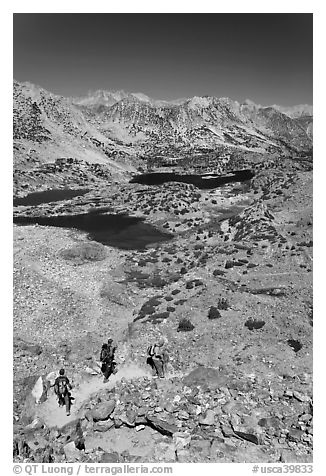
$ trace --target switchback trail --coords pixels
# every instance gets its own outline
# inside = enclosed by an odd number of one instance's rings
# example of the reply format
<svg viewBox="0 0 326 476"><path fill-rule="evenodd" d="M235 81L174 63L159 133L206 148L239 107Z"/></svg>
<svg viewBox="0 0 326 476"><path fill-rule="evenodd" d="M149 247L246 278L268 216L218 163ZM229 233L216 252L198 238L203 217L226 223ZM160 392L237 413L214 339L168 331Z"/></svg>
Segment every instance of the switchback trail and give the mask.
<svg viewBox="0 0 326 476"><path fill-rule="evenodd" d="M109 380L107 383L103 383L103 375L97 375L92 377L88 380L77 385L73 388L71 393L74 398L71 408L71 412L70 417L66 415L65 407L59 407L53 388L50 389L51 394L44 403L41 404L37 407L36 416L40 418L49 427L56 427L61 428L68 423L77 419L78 417L78 412L84 402L88 400L91 395L104 388L109 389L113 388L117 382L123 378L127 380L142 377L151 377L150 372L145 370L136 364L132 363L121 367L115 375L111 375Z"/></svg>

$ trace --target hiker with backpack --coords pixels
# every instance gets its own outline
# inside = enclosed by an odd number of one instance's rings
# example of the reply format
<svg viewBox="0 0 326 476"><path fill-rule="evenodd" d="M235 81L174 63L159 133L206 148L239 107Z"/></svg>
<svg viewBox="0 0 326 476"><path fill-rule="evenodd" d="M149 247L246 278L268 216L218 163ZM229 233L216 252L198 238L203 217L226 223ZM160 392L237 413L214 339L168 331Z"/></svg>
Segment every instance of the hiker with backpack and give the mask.
<svg viewBox="0 0 326 476"><path fill-rule="evenodd" d="M58 398L58 402L60 407L64 405L66 406L66 413L68 417L70 414L70 409L71 401L69 389L70 391L72 388L68 378L65 375L65 370L60 368L59 375L55 380L54 386L54 390Z"/></svg>
<svg viewBox="0 0 326 476"><path fill-rule="evenodd" d="M105 384L108 380L110 375L117 372L116 367L116 363L114 359L114 355L116 350L116 347L113 342L113 339L108 339L108 342L103 344L102 347L100 356L100 360L102 363L101 370L103 374L104 378L104 382Z"/></svg>
<svg viewBox="0 0 326 476"><path fill-rule="evenodd" d="M148 356L147 363L151 365L154 376L161 378L165 378L166 369L166 365L169 359L166 349L164 347L165 341L162 337L156 344L149 346L147 352Z"/></svg>

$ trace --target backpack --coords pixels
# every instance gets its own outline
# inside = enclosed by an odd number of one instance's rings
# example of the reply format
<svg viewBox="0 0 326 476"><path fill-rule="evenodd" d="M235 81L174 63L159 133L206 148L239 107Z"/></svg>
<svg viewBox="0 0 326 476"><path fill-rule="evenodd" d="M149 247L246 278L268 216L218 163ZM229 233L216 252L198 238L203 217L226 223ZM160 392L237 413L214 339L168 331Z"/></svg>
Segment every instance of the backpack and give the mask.
<svg viewBox="0 0 326 476"><path fill-rule="evenodd" d="M152 346L149 346L147 350L147 354L151 357L153 357L155 354L155 345L150 345Z"/></svg>
<svg viewBox="0 0 326 476"><path fill-rule="evenodd" d="M158 359L162 359L162 354L160 350L157 350L158 346L155 344L150 346L149 346L147 351L149 356L152 358L154 357Z"/></svg>
<svg viewBox="0 0 326 476"><path fill-rule="evenodd" d="M108 352L107 348L103 348L101 349L100 360L102 362L104 362L108 356Z"/></svg>
<svg viewBox="0 0 326 476"><path fill-rule="evenodd" d="M113 344L109 346L108 349L108 354L110 359L114 359L114 354L116 350L116 348Z"/></svg>
<svg viewBox="0 0 326 476"><path fill-rule="evenodd" d="M67 382L66 378L59 378L58 385L58 394L62 396L65 396L68 390L67 386Z"/></svg>
<svg viewBox="0 0 326 476"><path fill-rule="evenodd" d="M102 348L100 356L100 361L106 363L108 363L112 361L113 359L113 353L112 348Z"/></svg>

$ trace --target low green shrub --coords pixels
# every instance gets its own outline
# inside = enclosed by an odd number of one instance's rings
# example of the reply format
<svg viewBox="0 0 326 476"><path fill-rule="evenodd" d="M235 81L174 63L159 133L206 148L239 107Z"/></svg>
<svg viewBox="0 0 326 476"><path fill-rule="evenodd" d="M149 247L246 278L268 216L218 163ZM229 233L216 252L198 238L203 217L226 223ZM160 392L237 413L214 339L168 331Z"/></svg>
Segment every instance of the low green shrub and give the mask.
<svg viewBox="0 0 326 476"><path fill-rule="evenodd" d="M225 273L223 270L215 269L213 272L213 276L223 276Z"/></svg>
<svg viewBox="0 0 326 476"><path fill-rule="evenodd" d="M179 333L180 331L185 332L192 331L195 327L191 322L190 320L186 318L182 318L179 322L179 324L177 330Z"/></svg>
<svg viewBox="0 0 326 476"><path fill-rule="evenodd" d="M228 300L224 298L219 298L218 300L217 309L222 310L226 310L230 307L229 304Z"/></svg>
<svg viewBox="0 0 326 476"><path fill-rule="evenodd" d="M61 251L60 253L63 258L67 260L71 260L77 264L82 264L89 261L100 261L106 259L106 251L104 246L98 243L91 242L85 243L79 243L70 248Z"/></svg>
<svg viewBox="0 0 326 476"><path fill-rule="evenodd" d="M221 315L219 311L215 306L211 306L208 313L208 318L212 320L213 319L221 318Z"/></svg>

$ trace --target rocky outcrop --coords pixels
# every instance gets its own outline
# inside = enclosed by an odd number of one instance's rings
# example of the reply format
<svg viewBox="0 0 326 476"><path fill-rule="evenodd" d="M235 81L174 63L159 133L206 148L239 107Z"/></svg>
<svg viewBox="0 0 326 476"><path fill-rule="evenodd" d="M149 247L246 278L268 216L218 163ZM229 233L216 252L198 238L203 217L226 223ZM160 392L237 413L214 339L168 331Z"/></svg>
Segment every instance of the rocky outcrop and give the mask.
<svg viewBox="0 0 326 476"><path fill-rule="evenodd" d="M116 403L114 399L100 403L92 409L92 410L89 415L93 420L95 422L106 420L107 420L113 411L114 410Z"/></svg>
<svg viewBox="0 0 326 476"><path fill-rule="evenodd" d="M190 387L195 387L199 385L210 389L216 388L224 384L226 380L226 375L213 368L198 367L187 375L183 380L185 384Z"/></svg>
<svg viewBox="0 0 326 476"><path fill-rule="evenodd" d="M254 451L251 445L258 446L267 454L270 461L278 461L281 456L277 449L281 445L286 445L292 453L293 462L298 461L304 454L307 461L311 454L312 437L311 390L307 390L283 387L283 392L272 389L264 393L264 385L255 386L251 380L236 380L234 376L213 368L199 367L187 375L183 380L172 378L168 380L152 380L147 377L118 382L112 390L103 389L84 403L79 412L79 420L65 425L60 431L46 428L43 422L35 422L21 430L15 439L14 454L16 461L27 457L29 461L39 462L43 460L59 461L63 450L66 462L79 461L95 461L100 462L105 460L134 461L129 453L110 455L109 451L101 449L101 438L107 438L113 432L125 428L138 433L147 428L167 439L168 446L165 450L168 460L175 459L180 462L209 461L229 462L234 461L247 461L241 452L247 446L250 454ZM268 403L271 399L276 402L274 411ZM233 447L232 454L225 450L229 444ZM52 454L48 453L51 446ZM290 400L291 406L286 405Z"/></svg>

